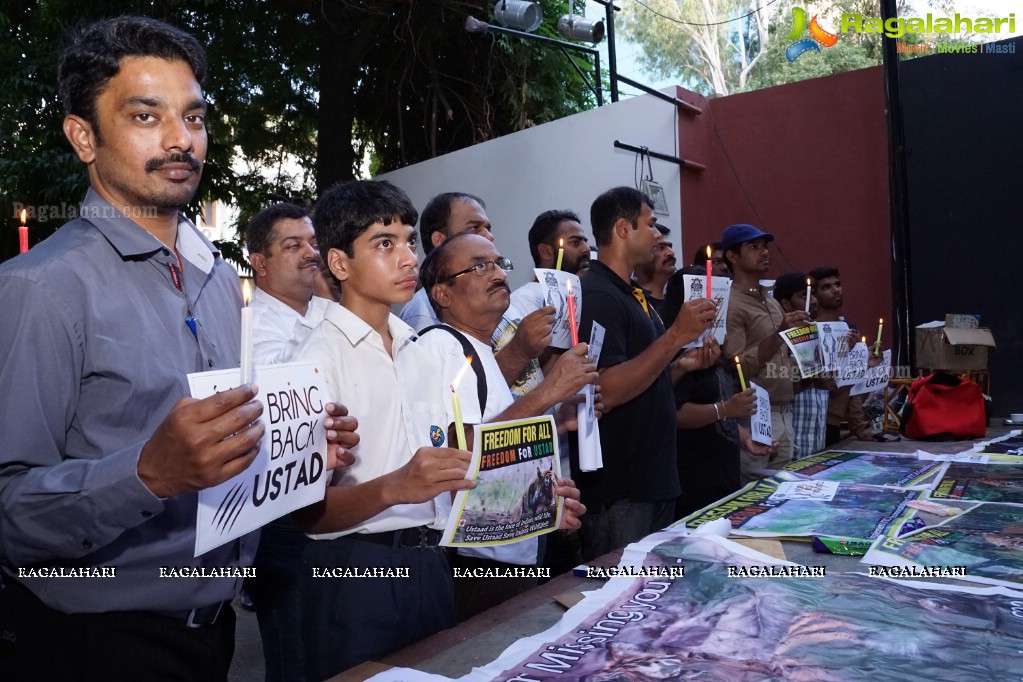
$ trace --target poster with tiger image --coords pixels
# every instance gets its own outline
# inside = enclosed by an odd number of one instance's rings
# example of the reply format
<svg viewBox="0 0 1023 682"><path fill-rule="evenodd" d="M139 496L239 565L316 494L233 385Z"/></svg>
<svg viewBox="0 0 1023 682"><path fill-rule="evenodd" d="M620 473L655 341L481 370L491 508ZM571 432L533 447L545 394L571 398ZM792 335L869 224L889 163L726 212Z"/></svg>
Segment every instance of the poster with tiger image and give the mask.
<svg viewBox="0 0 1023 682"><path fill-rule="evenodd" d="M530 419L474 425L473 457L466 477L477 481L477 487L456 493L441 543L445 546L462 547L479 547L505 544L551 532L559 527L563 503L555 492L560 474L558 440L553 416L544 416Z"/></svg>

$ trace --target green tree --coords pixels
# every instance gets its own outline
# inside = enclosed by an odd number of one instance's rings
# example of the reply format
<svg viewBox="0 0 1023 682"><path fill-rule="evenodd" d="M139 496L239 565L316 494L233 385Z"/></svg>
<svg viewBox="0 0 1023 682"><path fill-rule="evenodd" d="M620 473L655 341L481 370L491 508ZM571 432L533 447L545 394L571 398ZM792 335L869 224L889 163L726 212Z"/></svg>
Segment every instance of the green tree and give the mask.
<svg viewBox="0 0 1023 682"><path fill-rule="evenodd" d="M621 29L623 34L642 48L641 63L659 78L678 77L682 85L706 95L725 95L746 89L746 80L767 47L769 39L768 27L771 11L757 0L703 0L694 3L681 0L644 0L625 4L622 12Z"/></svg>
<svg viewBox="0 0 1023 682"><path fill-rule="evenodd" d="M366 152L371 151L374 172L386 171L591 107L596 102L585 83L561 55L544 46L512 38L472 35L463 30L467 15L489 19L491 3L483 0L100 0L4 0L0 5L0 28L16 39L0 43L0 206L7 226L15 226L14 203L36 206L74 206L83 194L88 180L61 133L62 110L55 98L56 60L68 28L106 16L136 12L164 20L195 34L207 48L211 68L205 90L212 107L208 119L211 143L197 202L218 199L241 207L241 223L265 204L286 198L312 199L320 188L356 177ZM553 23L567 4L544 0L545 32L553 36ZM65 222L56 219L32 224L34 242ZM16 240L0 238L0 260L13 254Z"/></svg>

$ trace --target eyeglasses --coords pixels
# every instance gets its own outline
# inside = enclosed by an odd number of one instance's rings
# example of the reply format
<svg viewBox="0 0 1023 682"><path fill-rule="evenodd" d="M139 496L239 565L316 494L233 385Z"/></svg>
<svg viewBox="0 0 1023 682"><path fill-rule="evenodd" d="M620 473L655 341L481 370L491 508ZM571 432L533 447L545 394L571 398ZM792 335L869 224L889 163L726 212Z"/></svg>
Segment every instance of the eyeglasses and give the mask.
<svg viewBox="0 0 1023 682"><path fill-rule="evenodd" d="M483 276L487 272L496 267L505 272L513 270L513 264L511 260L506 258L501 258L494 260L481 261L470 267L446 277L443 281L447 282L472 272L479 276Z"/></svg>

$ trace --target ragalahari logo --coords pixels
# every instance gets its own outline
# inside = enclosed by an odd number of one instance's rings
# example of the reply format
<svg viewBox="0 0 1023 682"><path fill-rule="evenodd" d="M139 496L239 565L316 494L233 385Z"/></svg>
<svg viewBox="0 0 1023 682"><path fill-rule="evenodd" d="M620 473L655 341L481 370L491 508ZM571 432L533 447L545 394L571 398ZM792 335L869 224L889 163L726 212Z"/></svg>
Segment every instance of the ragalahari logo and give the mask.
<svg viewBox="0 0 1023 682"><path fill-rule="evenodd" d="M794 42L787 48L785 54L789 62L793 62L799 57L809 51L820 52L820 46L827 48L834 46L838 41L838 36L823 29L818 22L818 15L814 15L811 21L807 21L808 14L802 7L793 7L792 12L792 29L786 38ZM811 38L800 38L808 30Z"/></svg>

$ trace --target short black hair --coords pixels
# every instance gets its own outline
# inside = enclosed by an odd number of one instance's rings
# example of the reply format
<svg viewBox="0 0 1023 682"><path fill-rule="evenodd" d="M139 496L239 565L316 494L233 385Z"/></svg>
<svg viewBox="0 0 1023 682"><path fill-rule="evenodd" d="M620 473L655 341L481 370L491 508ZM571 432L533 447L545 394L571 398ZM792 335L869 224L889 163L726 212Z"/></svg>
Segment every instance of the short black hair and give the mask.
<svg viewBox="0 0 1023 682"><path fill-rule="evenodd" d="M538 215L528 233L528 242L531 255L535 265L539 268L540 260L538 246L549 241L561 222L568 221L580 222L579 216L571 210L549 210Z"/></svg>
<svg viewBox="0 0 1023 682"><path fill-rule="evenodd" d="M122 60L129 57L156 57L171 61L180 60L188 64L197 82L202 86L207 72L207 63L204 49L194 37L169 24L148 17L128 15L102 20L89 25L73 34L59 61L57 93L67 115L77 115L89 122L99 142L102 143L96 112L96 100L110 79L116 76L120 69Z"/></svg>
<svg viewBox="0 0 1023 682"><path fill-rule="evenodd" d="M671 231L669 227L657 222L655 226L659 233L663 236L668 236Z"/></svg>
<svg viewBox="0 0 1023 682"><path fill-rule="evenodd" d="M275 225L282 220L307 218L311 212L306 208L297 204L284 202L271 205L261 210L251 219L246 228L246 246L249 253L261 253L268 256L267 251L270 244Z"/></svg>
<svg viewBox="0 0 1023 682"><path fill-rule="evenodd" d="M655 204L646 194L632 187L620 186L609 190L598 196L591 206L590 212L591 226L597 246L605 246L611 243L614 225L619 219L624 218L632 224L635 230L638 226L637 222L644 203L653 210Z"/></svg>
<svg viewBox="0 0 1023 682"><path fill-rule="evenodd" d="M812 283L815 290L820 280L831 277L840 277L839 269L829 266L821 266L810 271L809 275L813 282Z"/></svg>
<svg viewBox="0 0 1023 682"><path fill-rule="evenodd" d="M788 300L799 291L805 289L807 277L806 273L792 272L781 275L777 278L774 285L773 296L777 301Z"/></svg>
<svg viewBox="0 0 1023 682"><path fill-rule="evenodd" d="M446 192L432 198L422 212L422 221L420 225L420 239L422 248L427 255L435 248L432 242L432 235L438 231L446 233L448 221L451 214L451 205L456 201L476 201L482 208L487 209L482 199L474 195L461 192Z"/></svg>
<svg viewBox="0 0 1023 682"><path fill-rule="evenodd" d="M474 236L473 232L461 232L449 238L430 252L424 260L420 269L420 284L425 291L431 306L438 318L442 311L432 297L432 290L435 285L444 281L449 277L448 273L450 257L451 244L464 237Z"/></svg>
<svg viewBox="0 0 1023 682"><path fill-rule="evenodd" d="M722 250L722 243L719 241L713 241L699 246L694 254L692 265L704 265L707 259L706 255L708 246L711 250L711 253Z"/></svg>
<svg viewBox="0 0 1023 682"><path fill-rule="evenodd" d="M404 224L415 226L419 215L407 195L399 188L387 181L358 180L333 185L320 197L313 211L312 219L321 256L325 263L330 249L341 249L350 257L354 257L353 245L356 239L374 224L390 225L395 219Z"/></svg>

